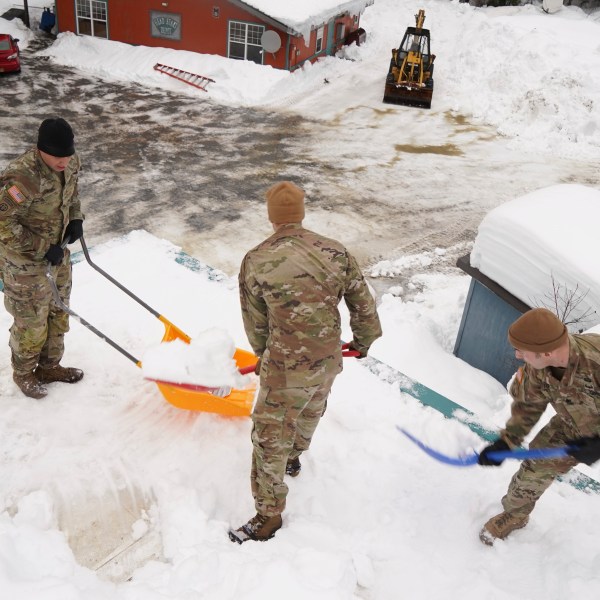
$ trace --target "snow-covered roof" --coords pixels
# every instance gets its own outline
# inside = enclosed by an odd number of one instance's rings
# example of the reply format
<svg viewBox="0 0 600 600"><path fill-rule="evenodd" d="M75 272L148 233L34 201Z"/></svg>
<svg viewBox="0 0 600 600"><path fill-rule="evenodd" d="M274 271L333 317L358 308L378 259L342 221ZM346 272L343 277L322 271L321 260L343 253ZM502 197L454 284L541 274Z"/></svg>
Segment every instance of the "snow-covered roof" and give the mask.
<svg viewBox="0 0 600 600"><path fill-rule="evenodd" d="M310 34L311 29L319 26L333 18L344 13L359 14L363 12L366 7L373 4L375 0L348 0L344 1L336 0L307 0L295 1L289 0L285 1L279 0L230 0L231 3L242 7L254 9L284 25L291 30L308 38Z"/></svg>
<svg viewBox="0 0 600 600"><path fill-rule="evenodd" d="M570 321L590 312L588 319L570 328L576 330L600 323L600 240L597 229L600 218L600 193L597 189L575 184L562 184L541 189L501 205L486 215L479 227L470 260L472 265L529 306L545 306L552 309L555 295L561 312L568 297L581 300L565 321Z"/></svg>

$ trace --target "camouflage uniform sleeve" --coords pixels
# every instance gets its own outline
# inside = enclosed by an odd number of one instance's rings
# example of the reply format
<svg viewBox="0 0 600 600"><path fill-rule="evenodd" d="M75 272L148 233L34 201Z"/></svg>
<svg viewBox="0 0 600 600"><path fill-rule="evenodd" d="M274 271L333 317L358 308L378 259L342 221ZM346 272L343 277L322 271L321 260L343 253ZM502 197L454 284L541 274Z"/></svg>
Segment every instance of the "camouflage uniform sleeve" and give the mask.
<svg viewBox="0 0 600 600"><path fill-rule="evenodd" d="M50 243L41 236L36 234L21 223L22 219L35 196L35 189L27 181L17 177L13 177L9 175L1 180L0 195L0 242L15 252L29 259L42 259L48 249Z"/></svg>
<svg viewBox="0 0 600 600"><path fill-rule="evenodd" d="M530 369L521 367L517 372L510 387L509 392L513 399L511 410L511 415L500 435L511 447L519 446L527 435L539 420L549 403L542 390L542 382Z"/></svg>
<svg viewBox="0 0 600 600"><path fill-rule="evenodd" d="M374 299L369 289L358 264L354 257L348 253L348 265L344 298L350 314L350 324L353 334L354 344L357 350L366 353L373 342L382 335L382 330Z"/></svg>
<svg viewBox="0 0 600 600"><path fill-rule="evenodd" d="M239 286L240 302L243 321L246 334L255 354L260 358L265 350L269 332L268 325L268 313L266 304L262 296L260 286L253 275L251 261L247 254L241 265L239 276Z"/></svg>
<svg viewBox="0 0 600 600"><path fill-rule="evenodd" d="M79 198L79 193L77 180L79 172L81 168L81 163L78 155L75 153L74 160L76 161L75 165L74 176L76 179L75 188L71 202L69 213L69 220L79 219L83 220L85 218L81 210L81 204Z"/></svg>

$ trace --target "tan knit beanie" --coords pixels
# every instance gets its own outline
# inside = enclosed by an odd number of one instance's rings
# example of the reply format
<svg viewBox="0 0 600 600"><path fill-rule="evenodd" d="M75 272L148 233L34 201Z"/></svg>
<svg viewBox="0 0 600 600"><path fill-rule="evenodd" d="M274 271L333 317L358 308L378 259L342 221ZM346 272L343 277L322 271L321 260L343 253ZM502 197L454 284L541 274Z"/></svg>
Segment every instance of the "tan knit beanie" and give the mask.
<svg viewBox="0 0 600 600"><path fill-rule="evenodd" d="M268 216L271 223L279 224L292 223L301 223L305 216L304 201L304 191L289 181L283 181L271 187L266 193Z"/></svg>
<svg viewBox="0 0 600 600"><path fill-rule="evenodd" d="M508 340L515 349L535 352L539 353L550 352L558 348L567 340L568 334L566 326L560 321L556 315L546 308L535 308L526 312L509 327L508 334Z"/></svg>

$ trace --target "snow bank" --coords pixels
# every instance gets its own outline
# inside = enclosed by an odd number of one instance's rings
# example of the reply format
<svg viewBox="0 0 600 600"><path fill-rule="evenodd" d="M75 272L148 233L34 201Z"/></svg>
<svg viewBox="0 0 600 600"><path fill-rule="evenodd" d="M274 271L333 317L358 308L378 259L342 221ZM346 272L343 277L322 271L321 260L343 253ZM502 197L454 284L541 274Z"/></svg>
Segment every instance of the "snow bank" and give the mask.
<svg viewBox="0 0 600 600"><path fill-rule="evenodd" d="M21 50L27 48L32 39L34 39L35 35L30 29L26 27L20 19L7 20L0 18L0 33L8 34L19 40L18 45Z"/></svg>
<svg viewBox="0 0 600 600"><path fill-rule="evenodd" d="M553 284L558 287L559 309L565 308L561 298L573 292L582 299L566 317L569 322L593 312L585 322L589 326L598 323L600 314L600 241L596 230L600 219L600 191L577 184L564 184L538 190L497 207L486 216L480 225L471 255L471 264L529 306L546 306L552 309L554 300Z"/></svg>

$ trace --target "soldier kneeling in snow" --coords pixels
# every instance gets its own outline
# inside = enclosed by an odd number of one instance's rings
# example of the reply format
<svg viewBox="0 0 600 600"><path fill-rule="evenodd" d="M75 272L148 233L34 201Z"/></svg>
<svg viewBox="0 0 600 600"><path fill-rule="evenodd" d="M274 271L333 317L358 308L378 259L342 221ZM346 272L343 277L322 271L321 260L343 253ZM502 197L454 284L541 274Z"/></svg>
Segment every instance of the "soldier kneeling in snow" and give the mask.
<svg viewBox="0 0 600 600"><path fill-rule="evenodd" d="M550 460L525 460L513 478L502 501L504 511L489 520L480 532L480 541L491 546L496 539L504 539L514 530L525 527L537 501L558 476L566 473L580 461L589 465L600 459L600 334L569 335L566 326L550 311L544 308L537 308L526 312L509 327L508 338L515 351L516 358L526 363L517 373L510 388L510 393L513 398L511 416L497 441L487 447L480 453L479 464L497 467L502 461L496 461L487 456L489 451L505 450L519 446L543 414L549 403L557 413L530 443L530 448L556 447L570 445L577 448L568 451L569 457Z"/></svg>

